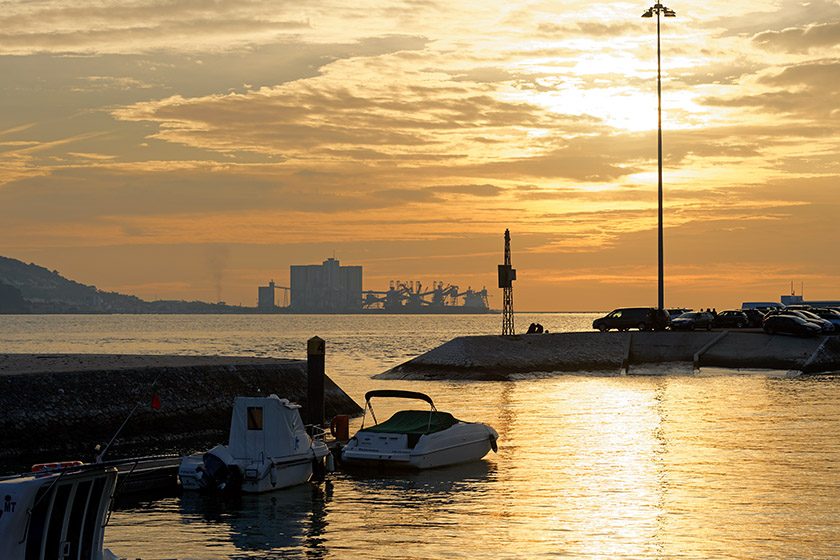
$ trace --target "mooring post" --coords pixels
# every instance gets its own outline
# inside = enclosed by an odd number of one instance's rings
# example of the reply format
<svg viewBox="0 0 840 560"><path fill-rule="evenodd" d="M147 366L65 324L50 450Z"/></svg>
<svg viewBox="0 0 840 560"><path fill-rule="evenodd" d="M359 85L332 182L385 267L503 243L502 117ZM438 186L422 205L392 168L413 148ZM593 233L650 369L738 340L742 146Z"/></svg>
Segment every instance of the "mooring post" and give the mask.
<svg viewBox="0 0 840 560"><path fill-rule="evenodd" d="M325 396L325 341L316 336L307 341L307 424L321 428L324 422Z"/></svg>

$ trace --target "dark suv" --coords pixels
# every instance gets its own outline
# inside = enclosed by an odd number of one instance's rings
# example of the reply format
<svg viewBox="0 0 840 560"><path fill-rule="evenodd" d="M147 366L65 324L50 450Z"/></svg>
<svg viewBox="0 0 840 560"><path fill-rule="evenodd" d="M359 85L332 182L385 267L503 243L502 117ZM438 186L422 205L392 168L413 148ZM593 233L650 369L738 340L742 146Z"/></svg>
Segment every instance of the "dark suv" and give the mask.
<svg viewBox="0 0 840 560"><path fill-rule="evenodd" d="M720 312L715 319L714 323L716 327L727 328L733 327L741 329L750 325L750 320L747 314L739 310L726 310Z"/></svg>
<svg viewBox="0 0 840 560"><path fill-rule="evenodd" d="M596 319L593 323L593 328L605 333L611 329L616 329L620 331L626 331L632 328L636 328L641 331L648 330L664 330L670 322L670 317L668 311L663 309L661 310L651 307L645 307L641 308L620 308L613 311L603 317Z"/></svg>
<svg viewBox="0 0 840 560"><path fill-rule="evenodd" d="M785 334L790 334L805 337L814 337L820 334L821 330L821 326L809 322L798 316L776 314L774 315L769 315L764 319L763 330L768 334L774 334L778 333Z"/></svg>
<svg viewBox="0 0 840 560"><path fill-rule="evenodd" d="M760 328L763 326L764 314L757 309L741 309L740 311L746 314L748 318L749 322L749 327L756 327Z"/></svg>

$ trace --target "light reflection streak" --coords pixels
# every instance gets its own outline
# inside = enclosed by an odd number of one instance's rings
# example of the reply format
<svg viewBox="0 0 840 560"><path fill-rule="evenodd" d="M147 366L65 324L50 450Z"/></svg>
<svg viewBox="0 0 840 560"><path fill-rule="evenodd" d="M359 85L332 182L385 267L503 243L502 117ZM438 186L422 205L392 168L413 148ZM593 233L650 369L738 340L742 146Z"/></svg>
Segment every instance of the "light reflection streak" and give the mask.
<svg viewBox="0 0 840 560"><path fill-rule="evenodd" d="M824 429L826 417L840 421L833 398L820 399L818 388L801 393L804 384L752 375L699 377L689 375L653 377L590 377L580 376L487 383L431 383L422 388L438 397L439 408L491 423L500 432L499 453L479 463L421 473L333 474L330 497L318 498L320 485L300 507L280 506L253 516L242 511L190 515L177 530L194 535L180 549L205 551L201 558L283 558L296 551L310 558L530 558L564 556L575 558L694 558L731 557L743 549L767 557L790 558L779 552L806 547L815 559L840 532L837 518L825 517L838 503L837 482L826 478L825 466L838 462L840 443ZM418 389L417 382L393 382L401 387Z"/></svg>
<svg viewBox="0 0 840 560"><path fill-rule="evenodd" d="M564 375L504 382L442 382L373 380L371 375L452 337L452 332L497 332L499 318L217 317L55 317L21 316L4 319L11 326L3 336L8 351L170 353L225 354L235 347L260 355L299 357L314 332L327 339L330 376L357 400L366 390L389 387L419 390L433 396L438 407L464 419L488 422L500 431L499 454L490 454L475 473L353 477L338 473L295 500L282 491L260 509L222 500L205 502L185 496L145 502L116 510L106 531L106 547L128 558L272 559L277 558L545 558L549 557L676 560L719 558L836 559L840 540L840 406L840 377L781 379L759 372L737 374L703 369L699 374L611 377ZM589 327L592 317L569 314L538 317L554 331Z"/></svg>

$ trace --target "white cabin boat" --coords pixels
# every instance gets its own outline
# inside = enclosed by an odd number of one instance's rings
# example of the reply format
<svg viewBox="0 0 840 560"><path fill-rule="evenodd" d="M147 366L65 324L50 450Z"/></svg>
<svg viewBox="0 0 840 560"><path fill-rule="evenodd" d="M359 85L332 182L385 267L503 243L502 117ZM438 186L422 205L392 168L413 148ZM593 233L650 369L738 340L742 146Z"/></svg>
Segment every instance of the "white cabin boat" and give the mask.
<svg viewBox="0 0 840 560"><path fill-rule="evenodd" d="M218 490L257 493L275 490L307 482L311 477L315 468L324 468L326 459L330 454L325 442L313 440L306 431L299 412L300 406L272 394L268 397L237 397L234 402L228 446L220 445L204 453L184 457L179 468L179 477L184 490Z"/></svg>
<svg viewBox="0 0 840 560"><path fill-rule="evenodd" d="M104 528L117 478L117 469L111 465L71 463L50 465L43 469L21 475L0 477L0 545L0 559L23 559L52 560L57 558L71 560L103 560L116 558L108 551L103 549Z"/></svg>
<svg viewBox="0 0 840 560"><path fill-rule="evenodd" d="M342 464L349 466L368 466L419 470L480 460L492 449L496 451L498 434L491 426L480 423L463 422L453 417L450 413L437 411L431 398L424 394L411 391L391 390L369 391L365 396L366 404L362 426L342 450ZM371 404L372 397L390 397L425 400L430 406L430 411L404 410L395 413L390 419L377 424ZM365 428L368 410L375 424Z"/></svg>

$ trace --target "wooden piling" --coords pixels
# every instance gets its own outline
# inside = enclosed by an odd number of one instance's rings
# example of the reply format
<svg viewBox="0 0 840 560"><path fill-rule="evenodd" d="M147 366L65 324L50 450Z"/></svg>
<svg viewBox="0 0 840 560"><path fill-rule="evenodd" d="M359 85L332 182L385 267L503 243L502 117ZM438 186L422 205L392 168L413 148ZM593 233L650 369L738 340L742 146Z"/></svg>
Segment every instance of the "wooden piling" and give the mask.
<svg viewBox="0 0 840 560"><path fill-rule="evenodd" d="M307 347L307 424L321 428L324 424L324 389L325 367L325 341L316 336L308 340Z"/></svg>

